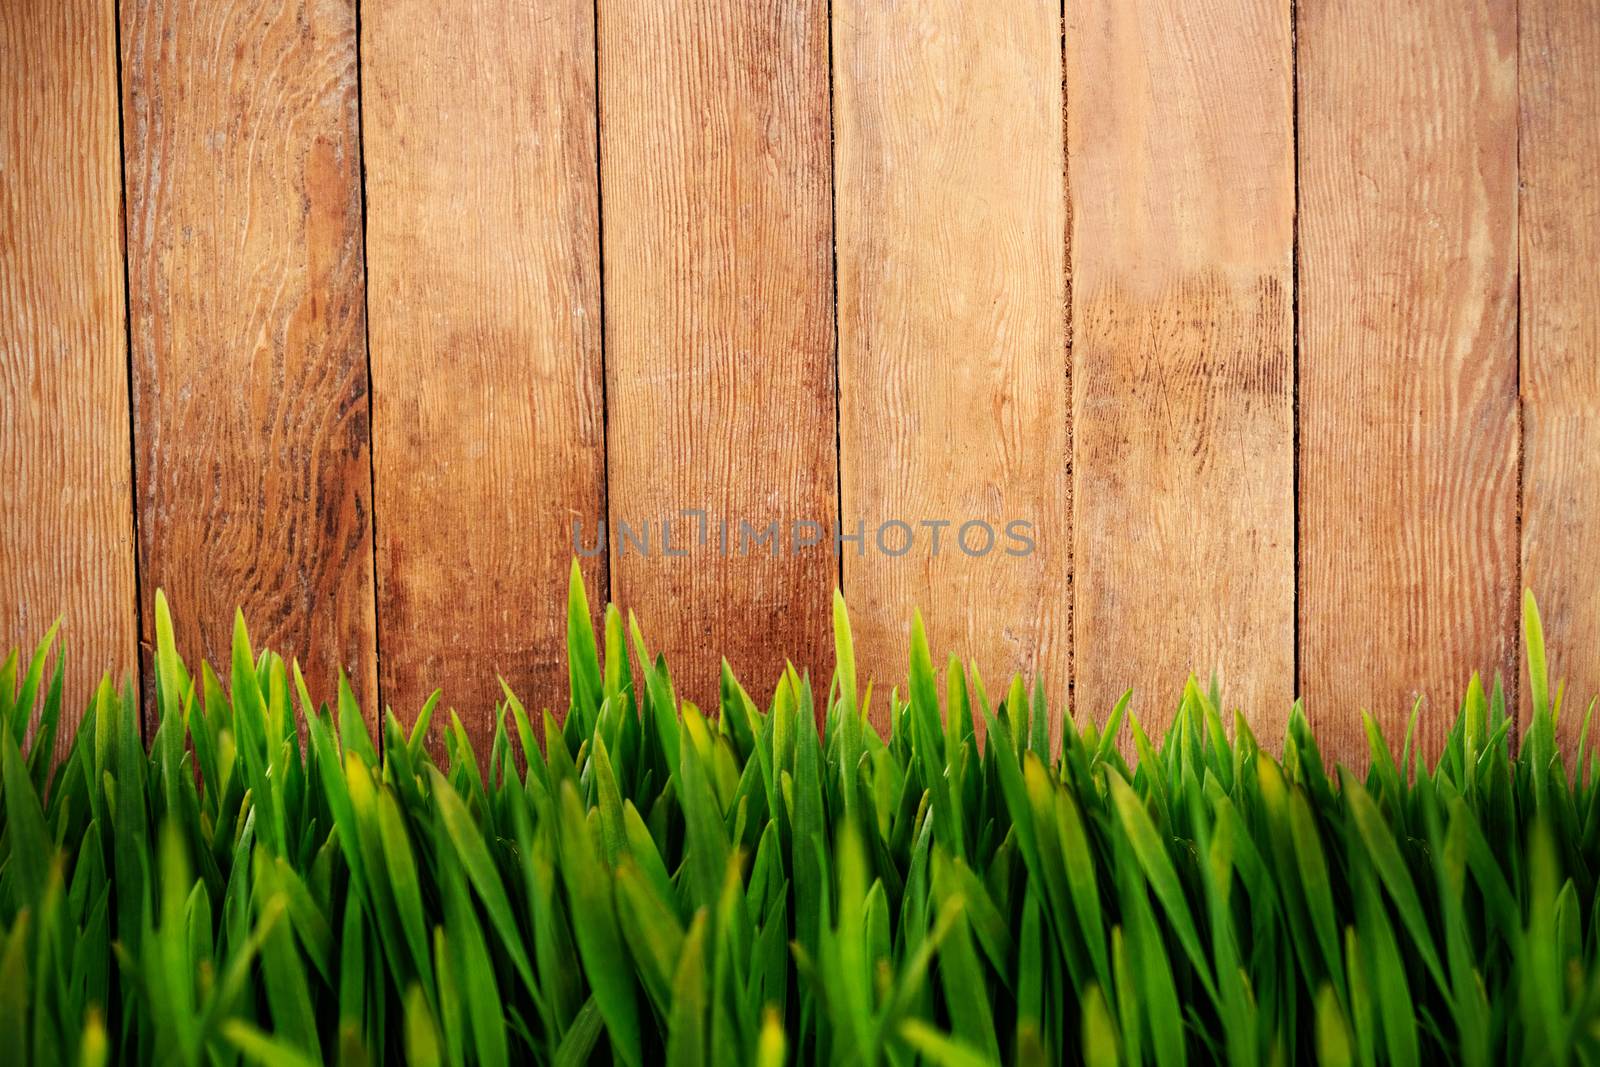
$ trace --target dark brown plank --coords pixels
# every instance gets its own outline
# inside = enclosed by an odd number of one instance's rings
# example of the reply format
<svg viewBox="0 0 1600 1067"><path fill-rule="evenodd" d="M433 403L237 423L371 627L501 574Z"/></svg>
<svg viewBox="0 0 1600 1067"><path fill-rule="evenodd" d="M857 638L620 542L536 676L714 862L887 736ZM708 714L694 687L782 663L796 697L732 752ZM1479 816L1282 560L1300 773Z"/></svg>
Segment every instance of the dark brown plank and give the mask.
<svg viewBox="0 0 1600 1067"><path fill-rule="evenodd" d="M605 511L594 100L593 8L587 0L512 6L483 0L441 7L417 0L375 6L363 16L364 119L368 169L368 240L384 695L408 719L437 685L477 739L487 744L502 674L530 708L566 709L565 606L573 521L581 520L590 543ZM604 556L584 563L592 607L605 604L606 569Z"/></svg>
<svg viewBox="0 0 1600 1067"><path fill-rule="evenodd" d="M611 545L616 599L637 611L653 650L664 650L686 697L713 700L720 654L755 691L773 684L786 656L826 676L831 667L828 603L838 573L830 542L800 552L737 551L740 521L759 530L804 519L831 525L837 512L830 218L827 4L816 0L769 6L734 0L605 0L599 5L601 158L607 350L610 516L637 529L649 522L655 530L650 556ZM679 558L662 553L658 526L684 509L704 510L712 525L706 544ZM691 538L692 519L674 525L675 550ZM730 524L730 549L721 555L715 523Z"/></svg>
<svg viewBox="0 0 1600 1067"><path fill-rule="evenodd" d="M168 592L184 651L226 668L234 605L242 605L256 642L300 661L314 699L332 699L336 670L345 668L370 717L377 707L354 9L351 0L219 3L137 0L122 8L130 292L138 458L138 498L145 641L153 640L149 601L158 586Z"/></svg>

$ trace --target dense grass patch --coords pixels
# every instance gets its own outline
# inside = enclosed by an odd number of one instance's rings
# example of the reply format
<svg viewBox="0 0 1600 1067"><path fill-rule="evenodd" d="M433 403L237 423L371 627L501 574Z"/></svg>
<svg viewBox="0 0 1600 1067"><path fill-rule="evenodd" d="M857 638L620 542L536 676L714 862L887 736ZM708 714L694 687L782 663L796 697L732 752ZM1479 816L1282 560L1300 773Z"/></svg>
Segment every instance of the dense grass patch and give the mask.
<svg viewBox="0 0 1600 1067"><path fill-rule="evenodd" d="M760 705L725 670L717 716L677 700L666 667L612 608L598 645L575 571L569 608L570 706L563 726L544 716L544 752L528 713L508 690L490 751L474 753L458 720L430 702L409 732L389 715L376 747L346 686L335 709L310 707L297 668L252 647L240 620L226 682L177 658L166 603L157 596L155 736L144 747L131 694L102 684L62 765L49 763L61 702L60 662L46 681L49 644L1 669L0 1030L8 1062L311 1063L932 1063L1435 1062L1600 1062L1600 805L1585 737L1571 773L1561 759L1536 610L1526 611L1534 715L1516 746L1501 690L1471 682L1442 758L1430 767L1406 737L1397 757L1370 718L1371 770L1330 776L1303 714L1291 710L1282 757L1261 750L1241 717L1226 726L1216 696L1189 682L1165 739L1155 746L1122 702L1102 725L1065 723L1062 755L1050 758L1046 696L1014 680L1002 698L954 661L937 674L919 622L904 696L858 692L848 620L836 601L837 672L825 691L791 669ZM887 706L892 734L883 740L867 723L869 699ZM430 721L443 739L438 763L423 740Z"/></svg>

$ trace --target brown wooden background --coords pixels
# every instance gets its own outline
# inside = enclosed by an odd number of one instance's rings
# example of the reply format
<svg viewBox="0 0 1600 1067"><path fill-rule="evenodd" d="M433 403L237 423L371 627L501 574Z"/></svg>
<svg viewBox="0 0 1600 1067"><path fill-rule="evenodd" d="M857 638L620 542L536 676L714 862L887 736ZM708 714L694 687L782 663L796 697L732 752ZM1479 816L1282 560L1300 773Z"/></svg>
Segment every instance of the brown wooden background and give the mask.
<svg viewBox="0 0 1600 1067"><path fill-rule="evenodd" d="M148 671L154 589L166 588L188 649L224 662L233 605L243 604L257 638L299 658L320 695L343 664L366 702L411 715L434 684L482 731L502 672L530 703L564 705L563 598L573 519L655 519L689 506L734 519L1030 518L1039 550L1027 559L833 554L599 558L585 563L592 596L634 606L690 695L710 699L718 654L763 690L785 657L828 670L827 597L842 578L869 673L899 678L911 605L924 606L937 647L978 659L992 685L1013 668L1043 671L1057 699L1098 717L1129 683L1145 716L1159 721L1187 671L1218 672L1228 696L1274 739L1296 690L1339 756L1360 752L1359 706L1398 730L1416 693L1428 695L1423 731L1437 744L1469 669L1500 670L1517 690L1518 590L1540 594L1556 662L1584 701L1600 683L1600 2L1589 0L516 0L0 0L0 642L30 642L64 611L74 705L102 670Z"/></svg>

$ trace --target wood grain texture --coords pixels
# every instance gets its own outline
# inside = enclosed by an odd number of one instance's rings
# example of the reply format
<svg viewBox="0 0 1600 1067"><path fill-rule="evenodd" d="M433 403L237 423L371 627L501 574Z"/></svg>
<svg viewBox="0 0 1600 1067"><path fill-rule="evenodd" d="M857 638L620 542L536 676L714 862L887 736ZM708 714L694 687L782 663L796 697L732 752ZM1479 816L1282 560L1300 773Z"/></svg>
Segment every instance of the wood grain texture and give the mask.
<svg viewBox="0 0 1600 1067"><path fill-rule="evenodd" d="M354 8L350 0L237 1L139 0L122 5L130 294L137 436L140 552L143 596L165 587L185 654L203 654L225 674L234 608L242 605L255 642L299 660L314 699L334 698L336 670L345 668L370 717L376 711L367 380L365 351ZM144 640L152 641L153 615L146 604Z"/></svg>
<svg viewBox="0 0 1600 1067"><path fill-rule="evenodd" d="M942 0L929 4L885 4L872 0L838 0L834 18L841 471L844 524L867 523L865 554L845 545L844 587L852 609L862 679L904 686L912 611L924 611L934 652L977 662L990 688L1001 688L1012 672L1042 673L1056 701L1066 697L1070 632L1069 397L1066 344L1065 204L1059 11L1036 0ZM913 548L901 557L886 555L875 542L880 523L897 519L913 527ZM1031 523L1032 552L1005 533L1013 520ZM981 526L969 529L965 551L957 540L967 522L985 522L999 532L992 549ZM887 543L898 549L905 535L891 530ZM877 701L881 729L888 703Z"/></svg>
<svg viewBox="0 0 1600 1067"><path fill-rule="evenodd" d="M751 3L741 0L603 0L599 6L601 149L611 519L657 530L650 557L611 542L615 599L637 611L652 649L664 651L684 696L713 699L721 653L754 691L772 685L787 656L825 679L832 666L828 606L838 569L830 544L774 556L766 548L738 554L738 523L834 522L837 510L830 208L827 4L822 0ZM721 555L715 530L687 556L666 557L659 543L659 524L683 509L700 509L731 527L729 552ZM678 549L694 531L692 522L673 528Z"/></svg>
<svg viewBox="0 0 1600 1067"><path fill-rule="evenodd" d="M6 472L6 506L0 513L0 649L23 645L24 657L59 615L67 658L63 715L56 748L64 753L85 703L104 671L120 681L136 672L135 584L123 261L115 6L110 2L0 4L0 470Z"/></svg>
<svg viewBox="0 0 1600 1067"><path fill-rule="evenodd" d="M1163 728L1191 671L1204 683L1215 672L1229 708L1242 708L1263 740L1279 738L1293 688L1294 572L1292 293L1294 190L1290 13L1283 0L1097 0L1068 8L1067 57L1071 220L1075 572L1075 704L1086 715L1102 720L1125 688L1135 687L1134 709L1149 728Z"/></svg>
<svg viewBox="0 0 1600 1067"><path fill-rule="evenodd" d="M1514 5L1491 0L1462 4L1434 0L1397 6L1354 0L1303 5L1299 27L1301 542L1301 685L1327 751L1361 758L1359 708L1369 708L1397 744L1416 696L1426 697L1418 738L1426 753L1437 754L1471 670L1504 671L1508 687L1516 687L1518 575L1516 280L1517 27Z"/></svg>
<svg viewBox="0 0 1600 1067"><path fill-rule="evenodd" d="M575 519L591 545L605 506L592 4L580 0L535 5L476 0L441 8L420 0L375 5L363 17L363 74L381 637L384 697L409 720L435 686L441 686L477 741L489 743L500 673L530 708L566 709L565 602ZM604 556L584 566L592 607L603 609L607 586Z"/></svg>
<svg viewBox="0 0 1600 1067"><path fill-rule="evenodd" d="M1600 538L1600 274L1593 269L1600 257L1600 4L1593 0L1521 0L1520 10L1520 301L1523 474L1522 582L1538 596L1554 672L1570 681L1560 733L1574 749L1586 706L1600 691Z"/></svg>

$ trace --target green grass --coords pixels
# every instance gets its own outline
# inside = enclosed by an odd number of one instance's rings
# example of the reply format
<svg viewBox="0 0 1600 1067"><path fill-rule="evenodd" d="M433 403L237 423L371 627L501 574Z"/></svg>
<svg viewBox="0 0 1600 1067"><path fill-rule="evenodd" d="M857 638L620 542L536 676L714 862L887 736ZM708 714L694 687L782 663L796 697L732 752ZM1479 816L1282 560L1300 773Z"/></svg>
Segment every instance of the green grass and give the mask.
<svg viewBox="0 0 1600 1067"><path fill-rule="evenodd" d="M1551 696L1536 610L1526 607L1534 712L1517 745L1500 688L1471 683L1441 758L1429 767L1408 736L1398 758L1369 718L1370 771L1329 775L1304 715L1291 710L1282 755L1262 751L1239 716L1225 724L1217 696L1189 682L1159 746L1121 703L1103 725L1064 723L1063 754L1050 758L1046 696L1014 680L1001 698L955 661L937 673L919 622L914 629L906 694L859 693L847 615L836 601L837 673L825 690L791 668L759 705L725 669L716 716L677 700L666 667L612 608L598 643L576 573L568 610L571 702L563 725L545 715L543 753L530 715L507 690L489 752L474 752L458 719L431 702L410 730L387 715L376 747L346 685L334 709L311 707L297 668L252 647L239 620L225 679L177 657L166 603L157 595L155 736L144 746L132 694L103 683L60 767L50 757L61 711L61 667L46 673L51 642L0 669L0 1037L7 1062L213 1064L782 1063L1254 1063L1600 1062L1600 803L1585 735L1570 773L1554 740L1561 695ZM888 709L886 740L868 725L869 701ZM422 740L431 720L443 737L440 763Z"/></svg>

